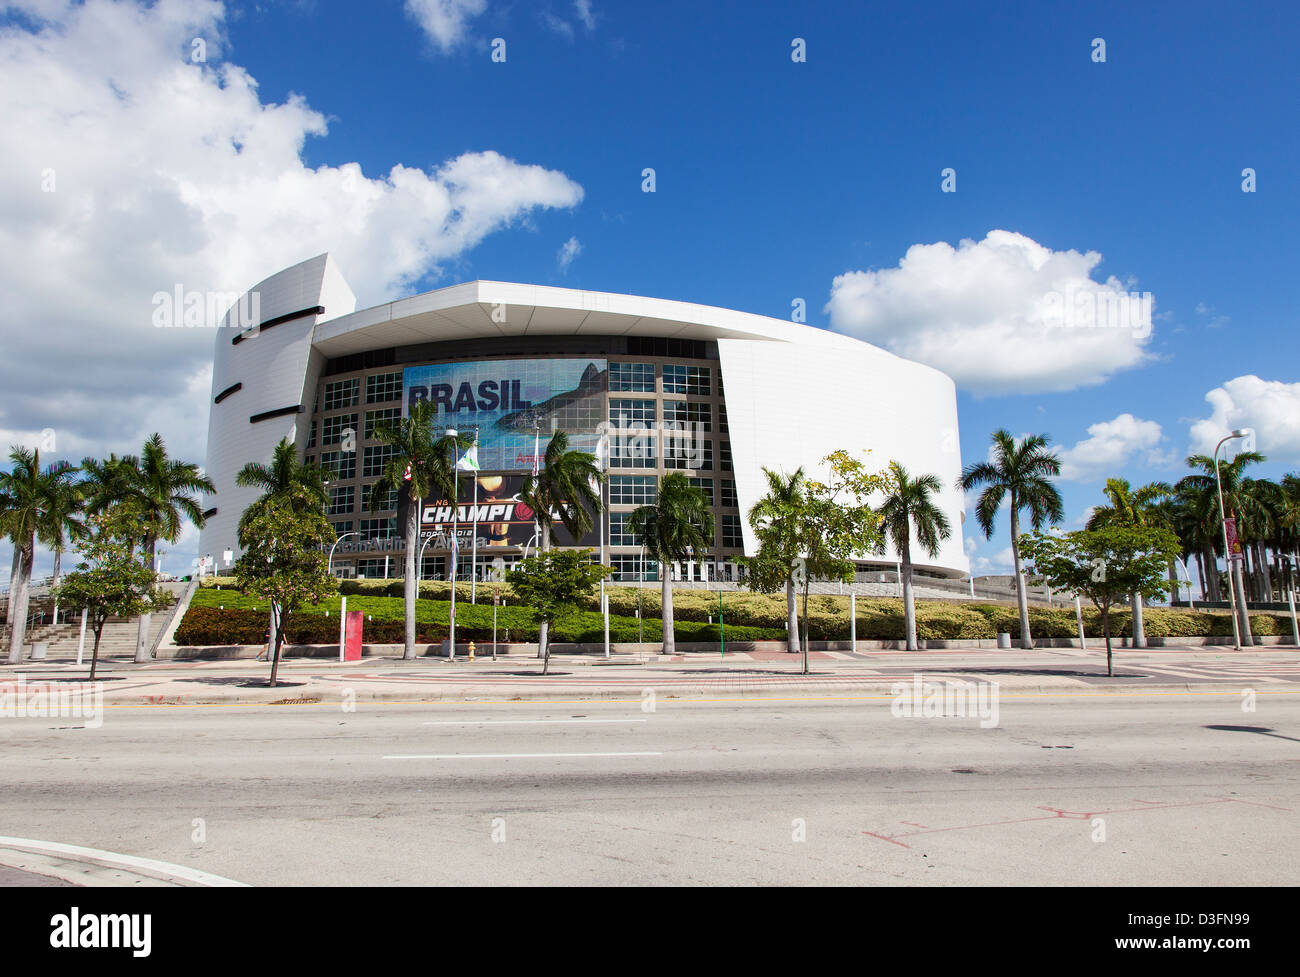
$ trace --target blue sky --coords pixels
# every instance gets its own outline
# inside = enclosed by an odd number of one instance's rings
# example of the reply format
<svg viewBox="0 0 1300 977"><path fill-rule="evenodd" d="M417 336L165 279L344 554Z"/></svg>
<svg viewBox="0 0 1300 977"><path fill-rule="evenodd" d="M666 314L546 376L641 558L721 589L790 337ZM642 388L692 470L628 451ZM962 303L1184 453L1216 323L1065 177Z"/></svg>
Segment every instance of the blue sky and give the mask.
<svg viewBox="0 0 1300 977"><path fill-rule="evenodd" d="M86 237L85 208L66 203L80 193L122 218L111 227L120 248L42 254L44 275L14 272L3 287L34 308L65 294L68 280L90 293L130 258L135 292L101 293L100 302L137 306L156 287L236 288L323 249L337 253L363 304L480 277L675 298L788 318L794 298L805 299L810 323L850 330L905 355L942 345L953 325L927 294L932 273L954 303L982 283L959 280L974 267L936 252L928 273L897 274L908 248L966 241L995 278L982 326L1033 339L963 358L957 373L963 461L982 459L992 428L1049 433L1074 461L1062 486L1069 523L1098 501L1104 475L1176 480L1184 456L1222 426L1253 425L1273 476L1300 464L1300 389L1295 364L1300 89L1294 81L1300 10L1293 5L1025 3L842 4L523 2L434 0L206 5L184 0L140 12L134 3L77 10L34 0L9 8L1 45L57 60L59 42L129 30L136 41L80 48L85 66L57 68L58 83L4 97L48 110L20 131L14 114L4 144L35 170L70 153L66 131L39 129L51 109L70 114L90 91L164 91L191 70L201 91L151 103L136 153L127 107L90 101L89 124L105 126L103 173L78 170L52 218L26 187L4 191L14 247L27 227ZM545 190L512 189L510 206L457 211L479 230L429 243L398 217L366 210L349 228L313 219L323 177L354 161L380 191L397 164L434 174L452 159L490 152L554 174ZM1064 259L1094 282L1155 296L1149 338L1091 341L1072 380L1055 337L1016 322L1043 282L1013 265L1022 258L1073 252L1100 260ZM50 427L66 433L67 457L130 449L156 420L176 450L201 460L206 420L150 410L146 400L105 427L111 384L53 410L33 385L47 374L11 365L4 380L21 393L0 410L0 429L13 440ZM154 343L147 366L159 400L198 404L211 337L167 337ZM187 170L212 199L259 197L302 212L302 229L186 198ZM264 151L216 167L202 149L241 130L228 116L280 131ZM837 275L879 275L869 298L847 296L841 321L826 310ZM301 98L329 131L304 136L273 107ZM1004 526L973 551L983 570L997 572L1007 540ZM401 275L365 270L365 254L404 254ZM219 73L233 65L257 83L237 99ZM187 65L193 35L211 43L208 63ZM941 170L956 170L956 193L941 193ZM791 61L792 38L806 40L807 62ZM564 268L557 257L570 238L581 247ZM643 168L656 170L656 193L642 193ZM1244 168L1256 171L1257 191L1242 192ZM490 59L496 37L506 40L505 63ZM1105 39L1105 63L1093 61L1093 38ZM1021 236L994 248L991 230ZM1217 413L1205 396L1221 388ZM65 321L88 315L77 303Z"/></svg>

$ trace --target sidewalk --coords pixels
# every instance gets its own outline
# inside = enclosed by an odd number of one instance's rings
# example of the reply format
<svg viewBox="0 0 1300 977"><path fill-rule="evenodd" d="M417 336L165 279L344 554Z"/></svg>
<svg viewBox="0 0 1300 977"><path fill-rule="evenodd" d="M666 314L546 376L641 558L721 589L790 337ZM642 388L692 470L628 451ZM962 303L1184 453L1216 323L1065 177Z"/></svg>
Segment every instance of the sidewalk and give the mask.
<svg viewBox="0 0 1300 977"><path fill-rule="evenodd" d="M1300 655L1296 649L1271 646L1237 651L1230 648L1160 648L1115 652L1115 677L1105 676L1105 651L1097 649L1045 648L1032 650L961 649L914 652L809 652L809 675L802 674L802 656L785 652L701 653L673 656L627 654L551 656L550 675L542 676L542 662L531 655L449 661L435 658L374 657L344 664L329 658L282 659L276 689L267 687L271 666L251 660L158 661L137 665L128 660L101 661L98 677L105 707L277 705L372 702L451 702L602 698L638 700L645 696L746 698L792 694L803 696L889 696L892 686L921 674L929 682L998 682L1002 694L1135 693L1142 691L1239 693L1244 686L1276 692L1300 692ZM17 690L20 678L28 690L68 688L84 683L89 667L67 660L0 667L0 694Z"/></svg>

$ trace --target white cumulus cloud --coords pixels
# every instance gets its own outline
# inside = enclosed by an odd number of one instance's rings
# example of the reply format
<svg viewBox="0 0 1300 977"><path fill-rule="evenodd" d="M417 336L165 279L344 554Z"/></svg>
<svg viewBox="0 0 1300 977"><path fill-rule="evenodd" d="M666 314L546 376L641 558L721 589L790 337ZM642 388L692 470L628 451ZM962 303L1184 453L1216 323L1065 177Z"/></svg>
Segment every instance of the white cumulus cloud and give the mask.
<svg viewBox="0 0 1300 977"><path fill-rule="evenodd" d="M1062 479L1076 481L1089 481L1111 477L1124 477L1123 467L1135 462L1151 466L1167 465L1173 461L1173 457L1161 449L1162 433L1161 425L1154 421L1140 419L1129 413L1123 413L1111 420L1096 423L1088 427L1088 438L1078 441L1073 447L1059 451Z"/></svg>
<svg viewBox="0 0 1300 977"><path fill-rule="evenodd" d="M1210 454L1219 440L1237 428L1253 428L1255 432L1255 449L1274 460L1290 464L1300 458L1300 383L1264 380L1254 375L1243 375L1235 378L1208 392L1204 397L1211 407L1211 417L1193 421L1190 428L1192 452Z"/></svg>
<svg viewBox="0 0 1300 977"><path fill-rule="evenodd" d="M956 248L945 242L912 245L896 268L847 272L834 278L826 309L834 328L946 372L963 388L978 394L1063 391L1101 383L1116 372L1142 365L1149 357L1153 299L1133 296L1127 284L1112 276L1099 283L1091 275L1103 258L1098 252L1054 251L1019 233L992 229L982 241L962 240Z"/></svg>
<svg viewBox="0 0 1300 977"><path fill-rule="evenodd" d="M405 9L441 51L448 52L465 39L468 32L468 22L483 13L487 7L487 0L406 0Z"/></svg>
<svg viewBox="0 0 1300 977"><path fill-rule="evenodd" d="M397 163L386 173L365 174L357 163L311 167L302 161L305 141L328 136L326 117L298 94L281 103L263 101L248 70L222 60L225 9L211 0L163 0L151 6L129 0L62 4L37 1L7 5L24 15L0 32L0 241L0 294L5 297L4 356L0 358L0 448L54 436L60 458L137 451L147 435L159 429L176 455L203 462L214 334L210 329L156 329L151 322L154 295L181 286L187 291L238 293L277 270L328 250L335 257L363 306L392 297L454 260L496 230L525 222L539 208L571 208L582 199L582 188L560 172L515 161L490 151L466 152L427 170Z"/></svg>

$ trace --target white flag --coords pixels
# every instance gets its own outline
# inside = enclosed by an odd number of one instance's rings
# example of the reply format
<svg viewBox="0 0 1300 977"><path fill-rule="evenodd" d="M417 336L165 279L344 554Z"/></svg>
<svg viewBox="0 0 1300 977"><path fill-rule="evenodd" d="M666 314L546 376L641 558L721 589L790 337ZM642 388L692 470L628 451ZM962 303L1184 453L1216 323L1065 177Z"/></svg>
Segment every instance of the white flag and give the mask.
<svg viewBox="0 0 1300 977"><path fill-rule="evenodd" d="M458 470L465 471L479 471L480 467L477 455L477 443L469 447L458 461L456 466Z"/></svg>

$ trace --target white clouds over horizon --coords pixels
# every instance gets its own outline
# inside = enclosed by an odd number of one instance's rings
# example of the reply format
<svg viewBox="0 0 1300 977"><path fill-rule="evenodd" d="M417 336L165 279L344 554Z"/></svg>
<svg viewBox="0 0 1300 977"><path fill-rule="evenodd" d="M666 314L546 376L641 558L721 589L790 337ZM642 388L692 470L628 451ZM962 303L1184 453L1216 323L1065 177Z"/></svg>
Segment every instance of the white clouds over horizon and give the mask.
<svg viewBox="0 0 1300 977"><path fill-rule="evenodd" d="M1189 433L1193 453L1211 454L1218 441L1236 428L1253 428L1256 433L1256 450L1265 455L1272 461L1290 464L1300 459L1300 384L1264 380L1254 374L1235 377L1204 395L1212 410L1210 417L1192 420Z"/></svg>
<svg viewBox="0 0 1300 977"><path fill-rule="evenodd" d="M833 328L946 372L962 388L979 395L1063 391L1100 384L1116 372L1140 366L1150 359L1151 308L1130 301L1128 287L1113 276L1100 283L1090 277L1103 258L1098 252L1055 251L1013 231L991 230L982 241L962 240L956 248L944 242L913 245L895 268L847 272L834 278L826 309ZM1120 309L1123 326L1092 325L1087 312Z"/></svg>
<svg viewBox="0 0 1300 977"><path fill-rule="evenodd" d="M491 151L467 151L424 170L397 162L387 171L367 176L356 162L310 168L302 159L305 140L328 136L327 116L296 93L281 103L265 102L247 69L218 59L224 44L225 8L212 0L162 0L155 4L90 0L82 6L28 0L7 6L24 14L0 33L0 151L6 163L0 170L0 292L6 299L5 357L0 360L0 436L5 444L35 442L42 431L53 430L58 458L137 452L149 433L160 431L174 456L204 462L214 331L202 328L159 329L152 326L153 296L180 286L187 291L240 293L269 274L325 251L331 253L363 306L401 295L502 228L525 225L539 209L575 207L584 189L561 172L518 162ZM191 61L195 37L205 43L207 62Z"/></svg>
<svg viewBox="0 0 1300 977"><path fill-rule="evenodd" d="M7 297L6 357L0 363L0 433L20 442L45 429L55 430L61 456L136 451L146 435L160 429L175 454L203 461L213 332L206 329L156 329L151 325L153 294L174 289L239 293L276 270L328 250L365 306L392 297L461 256L494 231L521 223L540 208L573 208L583 197L583 188L562 173L517 162L490 151L464 153L426 170L397 163L387 172L367 177L357 163L309 168L302 160L304 142L328 135L327 118L298 94L279 104L261 101L255 80L241 65L213 63L224 42L224 8L206 0L165 0L153 6L92 0L82 7L30 2L16 5L40 23L31 29L12 24L0 37L0 152L7 163L0 173L1 292ZM190 61L194 37L206 41L208 63Z"/></svg>
<svg viewBox="0 0 1300 977"><path fill-rule="evenodd" d="M1071 447L1058 452L1062 464L1061 479L1073 481L1088 481L1120 476L1121 469L1134 463L1150 466L1170 465L1174 460L1173 456L1159 448L1163 437L1161 425L1154 421L1140 419L1129 413L1122 413L1113 419L1089 425L1088 436Z"/></svg>

